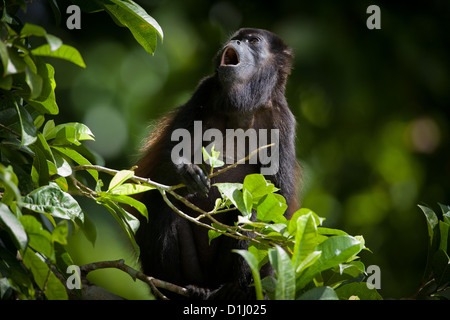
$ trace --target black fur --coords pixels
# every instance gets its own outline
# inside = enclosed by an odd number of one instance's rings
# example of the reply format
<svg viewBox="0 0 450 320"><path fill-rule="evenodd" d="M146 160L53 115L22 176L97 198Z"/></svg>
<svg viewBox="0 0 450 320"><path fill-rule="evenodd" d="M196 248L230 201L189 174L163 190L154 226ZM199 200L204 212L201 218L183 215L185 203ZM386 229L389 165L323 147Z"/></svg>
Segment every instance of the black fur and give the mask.
<svg viewBox="0 0 450 320"><path fill-rule="evenodd" d="M188 162L175 165L171 160L171 150L178 142L171 142L171 134L175 129L184 128L193 133L194 121L202 121L203 131L214 127L224 132L229 128L280 129L280 166L277 173L266 177L281 189L280 193L286 198L289 208L286 214L288 218L298 209L296 173L298 169L295 153L295 121L284 96L287 77L290 73L293 56L291 51L279 37L267 31L258 29L242 29L237 31L219 52L216 61L216 73L202 80L191 99L162 120L149 139L144 158L139 162L136 174L167 185L174 185L183 182L189 186L186 196L199 207L208 211L213 208L215 199L219 196L217 188L209 186L217 182L243 182L245 175L260 172L261 164L243 164L209 181L205 180L206 174L196 165ZM149 222L141 218L141 226L137 234L137 241L140 246L143 271L148 275L189 288L192 298L205 299L245 299L254 297L253 288L247 288L252 280L250 270L242 258L230 250L247 248L249 243L222 236L208 244L207 230L181 218L166 205L158 191L154 190L144 194L140 199L148 206ZM231 45L239 55L239 64L235 66L221 65L224 51ZM236 221L237 213L229 212L216 218L231 225ZM171 199L185 213L194 216L199 214Z"/></svg>

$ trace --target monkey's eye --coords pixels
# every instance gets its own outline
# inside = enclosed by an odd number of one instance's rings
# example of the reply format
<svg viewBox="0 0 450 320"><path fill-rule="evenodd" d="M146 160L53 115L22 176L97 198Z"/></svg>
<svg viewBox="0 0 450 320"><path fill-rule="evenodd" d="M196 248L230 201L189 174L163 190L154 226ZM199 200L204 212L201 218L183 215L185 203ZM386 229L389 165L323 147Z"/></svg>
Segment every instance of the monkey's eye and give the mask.
<svg viewBox="0 0 450 320"><path fill-rule="evenodd" d="M257 36L254 36L250 37L248 41L249 41L250 44L254 44L260 42L260 38L256 37Z"/></svg>

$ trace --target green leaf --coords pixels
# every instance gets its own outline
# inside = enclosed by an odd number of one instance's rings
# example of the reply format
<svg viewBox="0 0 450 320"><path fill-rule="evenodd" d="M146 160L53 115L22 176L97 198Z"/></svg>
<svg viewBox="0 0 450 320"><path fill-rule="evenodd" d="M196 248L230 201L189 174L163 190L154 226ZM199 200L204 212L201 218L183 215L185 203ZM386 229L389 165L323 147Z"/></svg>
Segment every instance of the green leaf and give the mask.
<svg viewBox="0 0 450 320"><path fill-rule="evenodd" d="M80 145L80 143L77 139L76 134L76 128L69 126L64 125L59 128L59 130L54 130L56 134L55 139L51 142L53 146L54 145L69 146L73 144L78 145Z"/></svg>
<svg viewBox="0 0 450 320"><path fill-rule="evenodd" d="M153 186L139 184L129 183L125 183L118 186L114 187L114 189L110 189L109 192L114 195L131 195L140 193L155 189L157 188Z"/></svg>
<svg viewBox="0 0 450 320"><path fill-rule="evenodd" d="M203 158L204 162L210 165L211 167L211 173L214 167L215 168L216 168L224 166L225 163L223 161L219 160L220 153L219 151L215 151L215 145L213 145L211 149L211 155L209 155L205 147L202 147Z"/></svg>
<svg viewBox="0 0 450 320"><path fill-rule="evenodd" d="M295 290L295 271L290 258L284 249L276 245L275 249L269 249L269 258L272 265L275 271L277 278L275 297L276 300L293 300L295 297L296 288Z"/></svg>
<svg viewBox="0 0 450 320"><path fill-rule="evenodd" d="M53 253L53 249L51 233L43 229L41 224L36 218L31 215L24 215L19 218L20 223L22 224L28 236L29 240L28 245L36 251L46 256L47 258L52 259Z"/></svg>
<svg viewBox="0 0 450 320"><path fill-rule="evenodd" d="M255 202L259 201L261 198L277 190L274 185L265 179L263 175L259 174L250 174L245 177L243 185L244 190L248 190L252 195Z"/></svg>
<svg viewBox="0 0 450 320"><path fill-rule="evenodd" d="M56 21L56 25L59 26L61 22L61 13L57 3L57 0L49 0L48 2L51 8L54 15Z"/></svg>
<svg viewBox="0 0 450 320"><path fill-rule="evenodd" d="M317 251L321 251L322 253L319 258L298 277L297 284L297 291L303 288L319 273L330 268L337 266L341 263L344 263L352 259L363 249L364 245L361 241L354 237L345 235L328 238L317 246Z"/></svg>
<svg viewBox="0 0 450 320"><path fill-rule="evenodd" d="M49 185L38 188L31 192L28 196L24 197L21 205L33 211L52 215L52 216L64 219L69 219L75 222L78 219L84 222L84 215L81 208L76 200L69 194L62 191L58 185L54 183L50 183Z"/></svg>
<svg viewBox="0 0 450 320"><path fill-rule="evenodd" d="M118 195L113 195L111 194L107 196L111 199L111 200L122 203L126 204L134 208L148 220L148 211L146 205L139 201L135 199L128 196ZM105 195L105 192L101 194Z"/></svg>
<svg viewBox="0 0 450 320"><path fill-rule="evenodd" d="M51 236L51 238L52 242L56 242L61 244L63 245L67 245L67 239L69 232L69 226L67 220L63 220L58 223L58 224L53 230Z"/></svg>
<svg viewBox="0 0 450 320"><path fill-rule="evenodd" d="M138 226L136 221L137 219L128 214L123 208L118 205L113 201L107 198L102 198L102 202L98 202L105 207L113 216L122 228L126 233L132 245L137 257L138 257L140 253L140 249L136 242L134 234ZM135 224L131 227L127 219Z"/></svg>
<svg viewBox="0 0 450 320"><path fill-rule="evenodd" d="M42 77L36 73L34 73L28 66L25 71L25 80L27 84L30 89L30 97L31 99L35 99L39 97L42 91L43 81Z"/></svg>
<svg viewBox="0 0 450 320"><path fill-rule="evenodd" d="M36 99L30 98L25 98L28 103L34 108L38 111L44 114L48 113L49 114L55 115L59 113L58 107L56 103L55 95L54 91L56 87L56 83L54 77L54 68L50 64L44 63L41 61L37 63L37 68L38 74L42 79L42 87L40 95Z"/></svg>
<svg viewBox="0 0 450 320"><path fill-rule="evenodd" d="M294 235L296 231L297 225L297 219L301 216L310 214L314 217L314 221L317 227L320 226L325 219L321 217L320 217L315 213L309 209L305 208L302 208L294 213L292 217L289 221L288 228L288 233L292 235Z"/></svg>
<svg viewBox="0 0 450 320"><path fill-rule="evenodd" d="M362 276L365 272L365 267L363 263L359 261L353 261L349 263L343 263L336 266L321 273L321 280L323 285L331 287L336 288L343 282L355 279L357 277Z"/></svg>
<svg viewBox="0 0 450 320"><path fill-rule="evenodd" d="M300 262L296 269L296 274L299 275L307 268L316 262L320 257L322 253L321 251L314 251L312 252L302 260Z"/></svg>
<svg viewBox="0 0 450 320"><path fill-rule="evenodd" d="M7 46L5 42L1 41L0 42L0 58L3 68L3 72L2 76L5 76L8 66L9 60L9 56Z"/></svg>
<svg viewBox="0 0 450 320"><path fill-rule="evenodd" d="M50 300L67 300L68 298L67 293L65 287L53 273L52 273L47 264L38 257L34 251L28 248L23 255L23 262L28 269L31 270L34 279L39 288L44 291L46 298Z"/></svg>
<svg viewBox="0 0 450 320"><path fill-rule="evenodd" d="M56 166L57 170L57 174L62 177L67 177L71 175L72 174L72 170L70 165L67 160L63 158L60 154L56 153L52 156L54 156L55 162L54 162Z"/></svg>
<svg viewBox="0 0 450 320"><path fill-rule="evenodd" d="M259 221L279 223L277 222L285 222L286 218L283 215L287 208L286 201L284 197L278 194L273 194L271 193L264 197L262 201L257 205L257 216Z"/></svg>
<svg viewBox="0 0 450 320"><path fill-rule="evenodd" d="M297 222L297 229L295 237L295 243L293 253L293 258L294 266L295 270L298 270L303 261L312 253L314 252L317 245L318 245L317 234L317 228L315 223L314 218L311 213L310 214L298 217Z"/></svg>
<svg viewBox="0 0 450 320"><path fill-rule="evenodd" d="M17 187L18 183L18 179L16 175L13 170L12 166L5 167L1 162L0 165L0 186L4 189L2 197L1 202L9 206L11 206L15 200L20 199L21 197L19 189Z"/></svg>
<svg viewBox="0 0 450 320"><path fill-rule="evenodd" d="M27 146L35 142L37 138L36 133L37 135L37 130L34 124L33 119L26 109L27 108L20 108L17 103L18 102L14 102L17 113L18 114L21 131L21 146Z"/></svg>
<svg viewBox="0 0 450 320"><path fill-rule="evenodd" d="M440 240L439 249L445 251L443 252L447 252L448 250L448 242L449 236L450 224L443 221L439 221L439 228Z"/></svg>
<svg viewBox="0 0 450 320"><path fill-rule="evenodd" d="M246 250L233 250L233 252L237 253L243 257L249 266L251 270L254 281L255 290L257 299L260 300L264 300L259 270L258 261L256 257L250 252Z"/></svg>
<svg viewBox="0 0 450 320"><path fill-rule="evenodd" d="M25 250L28 242L28 237L23 226L17 218L11 211L4 203L0 202L0 220L15 243L18 248Z"/></svg>
<svg viewBox="0 0 450 320"><path fill-rule="evenodd" d="M53 131L55 127L55 125L54 120L50 120L46 122L42 131L42 133L46 140L50 140L51 139L50 135L53 135ZM52 137L54 138L56 135Z"/></svg>
<svg viewBox="0 0 450 320"><path fill-rule="evenodd" d="M48 34L47 33L45 29L39 26L27 23L26 23L19 34L23 37L36 36L41 37L45 37L50 47L51 51L54 51L61 47L62 43L62 42L58 37Z"/></svg>
<svg viewBox="0 0 450 320"><path fill-rule="evenodd" d="M39 147L35 145L33 149L35 153L35 156L33 160L31 175L34 183L36 186L40 186L47 185L49 181L49 168L46 157L45 153Z"/></svg>
<svg viewBox="0 0 450 320"><path fill-rule="evenodd" d="M217 229L222 230L224 231L222 232L218 232L214 230L208 230L208 236L209 244L211 244L211 241L216 238L220 236L224 233L226 232L226 230L220 226L214 223L212 223L212 226Z"/></svg>
<svg viewBox="0 0 450 320"><path fill-rule="evenodd" d="M248 247L248 251L252 253L257 260L259 265L259 267L261 267L266 263L268 262L268 249L266 246L256 243L251 242Z"/></svg>
<svg viewBox="0 0 450 320"><path fill-rule="evenodd" d="M157 44L157 36L158 34L162 40L163 36L163 31L157 22L142 8L134 2L130 0L111 0L102 4L105 9L120 25L125 26L129 29L137 41L147 52L152 54L155 52Z"/></svg>
<svg viewBox="0 0 450 320"><path fill-rule="evenodd" d="M245 216L251 215L251 211L249 211L247 206L244 200L244 196L240 189L242 189L242 184L236 183L218 183L214 184L219 190L222 196L231 201L240 212Z"/></svg>
<svg viewBox="0 0 450 320"><path fill-rule="evenodd" d="M33 55L40 56L52 57L61 59L66 60L75 64L83 68L87 67L81 55L78 50L71 46L62 44L57 50L52 50L52 48L48 43L30 51Z"/></svg>
<svg viewBox="0 0 450 320"><path fill-rule="evenodd" d="M382 298L376 289L372 289L368 287L367 283L363 282L352 282L341 286L335 290L336 293L341 300L348 300L350 297L355 296L362 300L382 300Z"/></svg>
<svg viewBox="0 0 450 320"><path fill-rule="evenodd" d="M441 209L443 215L443 219L445 223L450 224L450 206L441 204L439 202L439 205Z"/></svg>
<svg viewBox="0 0 450 320"><path fill-rule="evenodd" d="M297 300L339 300L339 299L336 293L331 287L326 286L324 287L317 287L310 290L301 295Z"/></svg>
<svg viewBox="0 0 450 320"><path fill-rule="evenodd" d="M3 89L8 91L11 90L13 82L13 77L10 75L9 75L5 77L0 77L0 89Z"/></svg>
<svg viewBox="0 0 450 320"><path fill-rule="evenodd" d="M439 287L447 285L450 283L450 259L448 255L445 251L441 250L439 250L434 254L432 264L433 275L435 279L437 284Z"/></svg>
<svg viewBox="0 0 450 320"><path fill-rule="evenodd" d="M24 60L19 53L16 48L7 47L7 53L9 57L9 59L6 70L3 75L11 75L20 73L24 72L27 66Z"/></svg>
<svg viewBox="0 0 450 320"><path fill-rule="evenodd" d="M323 227L319 227L317 228L318 234L323 235L329 236L344 235L349 235L346 232L338 229L328 228Z"/></svg>
<svg viewBox="0 0 450 320"><path fill-rule="evenodd" d="M51 148L57 151L63 155L71 159L80 165L92 165L89 161L76 151L72 149L64 147L51 146ZM97 181L98 181L98 172L95 170L87 170L88 173Z"/></svg>
<svg viewBox="0 0 450 320"><path fill-rule="evenodd" d="M438 218L434 211L429 208L424 206L418 205L419 207L425 215L427 222L428 232L430 244L430 246L433 242L434 230L435 228L438 224Z"/></svg>
<svg viewBox="0 0 450 320"><path fill-rule="evenodd" d="M65 123L55 126L50 123L47 128L47 123L44 128L45 136L47 140L54 139L52 143L54 145L72 145L70 144L81 145L80 141L87 140L94 140L94 136L90 129L85 125L81 123L73 122L68 122L70 123Z"/></svg>
<svg viewBox="0 0 450 320"><path fill-rule="evenodd" d="M132 177L134 176L134 171L130 170L124 170L120 171L111 179L108 190L113 190L114 188L119 186L121 185Z"/></svg>

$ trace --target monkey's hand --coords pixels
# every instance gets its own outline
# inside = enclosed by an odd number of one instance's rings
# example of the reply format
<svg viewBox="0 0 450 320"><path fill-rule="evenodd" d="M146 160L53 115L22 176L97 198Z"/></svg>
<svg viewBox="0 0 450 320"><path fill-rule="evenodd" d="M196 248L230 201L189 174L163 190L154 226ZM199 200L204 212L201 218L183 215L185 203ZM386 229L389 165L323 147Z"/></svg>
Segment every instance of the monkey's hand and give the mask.
<svg viewBox="0 0 450 320"><path fill-rule="evenodd" d="M197 193L207 197L210 187L210 182L208 178L206 173L197 165L189 163L182 163L177 165L176 166L177 170L181 177L183 182L187 186L189 193Z"/></svg>

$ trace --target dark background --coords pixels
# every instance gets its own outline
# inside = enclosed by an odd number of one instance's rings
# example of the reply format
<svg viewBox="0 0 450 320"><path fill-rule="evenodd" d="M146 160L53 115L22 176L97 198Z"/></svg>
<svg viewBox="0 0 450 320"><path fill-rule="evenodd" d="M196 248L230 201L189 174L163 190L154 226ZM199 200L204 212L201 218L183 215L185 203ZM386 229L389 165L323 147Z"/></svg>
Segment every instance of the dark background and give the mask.
<svg viewBox="0 0 450 320"><path fill-rule="evenodd" d="M61 1L62 23L58 27L45 1L31 3L23 19L40 25L80 51L87 65L85 70L65 62L51 61L56 71L56 93L60 114L56 119L62 122L77 121L87 124L97 137L90 147L104 157L106 166L118 169L128 168L135 163L150 124L175 106L184 103L194 91L200 79L214 72L212 62L217 51L230 34L240 27L264 28L279 34L295 51L295 63L287 88L288 102L298 122L297 135L297 155L303 169L302 204L326 218L325 226L342 229L353 235L363 235L371 252L362 253L363 263L381 266L381 293L384 298L404 298L412 296L421 283L426 258L427 232L425 218L416 204L426 204L438 211L438 203L450 204L450 152L449 148L450 68L450 1L408 1L334 1L201 1L135 0L162 26L164 37L153 57L140 47L127 29L117 27L106 12L82 15L81 30L67 30L65 8L71 3ZM367 6L377 4L381 10L381 30L369 30L366 26ZM111 223L110 237L117 235L115 226Z"/></svg>

